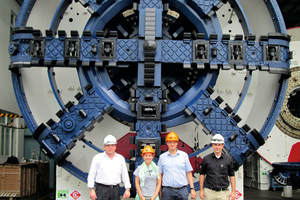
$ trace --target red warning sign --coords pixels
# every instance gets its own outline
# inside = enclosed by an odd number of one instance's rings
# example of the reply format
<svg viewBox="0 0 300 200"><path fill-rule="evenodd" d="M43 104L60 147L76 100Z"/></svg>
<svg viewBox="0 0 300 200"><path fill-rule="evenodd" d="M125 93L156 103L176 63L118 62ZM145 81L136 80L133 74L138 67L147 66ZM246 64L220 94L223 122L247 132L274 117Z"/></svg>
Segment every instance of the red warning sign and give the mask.
<svg viewBox="0 0 300 200"><path fill-rule="evenodd" d="M75 191L70 194L70 196L74 198L75 200L79 198L81 195L79 192L75 190Z"/></svg>
<svg viewBox="0 0 300 200"><path fill-rule="evenodd" d="M235 191L236 199L239 199L242 195L242 193L241 193L237 190Z"/></svg>

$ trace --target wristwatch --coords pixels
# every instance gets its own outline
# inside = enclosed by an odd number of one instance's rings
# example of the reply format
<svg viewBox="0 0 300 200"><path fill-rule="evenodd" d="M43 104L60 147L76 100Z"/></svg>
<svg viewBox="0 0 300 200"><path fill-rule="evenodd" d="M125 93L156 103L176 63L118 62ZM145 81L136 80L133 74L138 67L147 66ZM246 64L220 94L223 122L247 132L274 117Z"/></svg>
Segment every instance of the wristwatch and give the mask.
<svg viewBox="0 0 300 200"><path fill-rule="evenodd" d="M90 188L88 189L90 190L94 189L96 188L92 187Z"/></svg>
<svg viewBox="0 0 300 200"><path fill-rule="evenodd" d="M191 190L195 188L190 188Z"/></svg>

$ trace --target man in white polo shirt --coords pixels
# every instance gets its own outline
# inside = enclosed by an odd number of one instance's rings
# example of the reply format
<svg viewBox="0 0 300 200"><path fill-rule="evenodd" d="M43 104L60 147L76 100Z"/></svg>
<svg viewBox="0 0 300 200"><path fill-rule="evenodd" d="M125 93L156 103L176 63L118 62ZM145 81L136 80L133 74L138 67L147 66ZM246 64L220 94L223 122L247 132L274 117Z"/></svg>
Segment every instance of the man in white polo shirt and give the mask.
<svg viewBox="0 0 300 200"><path fill-rule="evenodd" d="M120 188L119 184L121 183L121 177L125 187L125 191L123 197L125 199L130 197L130 190L131 186L126 165L125 160L123 156L115 152L117 142L115 137L111 135L107 135L104 139L104 148L105 152L98 154L94 156L91 164L87 181L87 185L90 190L90 198L93 200L97 199L98 200L120 200ZM96 183L96 189L95 186L95 181Z"/></svg>

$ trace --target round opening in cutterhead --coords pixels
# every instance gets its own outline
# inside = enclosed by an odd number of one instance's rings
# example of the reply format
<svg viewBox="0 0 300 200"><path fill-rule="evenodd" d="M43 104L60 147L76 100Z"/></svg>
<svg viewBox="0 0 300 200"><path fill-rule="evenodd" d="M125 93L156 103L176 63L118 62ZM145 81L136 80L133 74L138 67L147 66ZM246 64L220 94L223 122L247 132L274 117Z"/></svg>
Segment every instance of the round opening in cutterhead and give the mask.
<svg viewBox="0 0 300 200"><path fill-rule="evenodd" d="M295 117L300 118L300 86L298 86L292 90L291 91L288 97L287 106L291 114Z"/></svg>

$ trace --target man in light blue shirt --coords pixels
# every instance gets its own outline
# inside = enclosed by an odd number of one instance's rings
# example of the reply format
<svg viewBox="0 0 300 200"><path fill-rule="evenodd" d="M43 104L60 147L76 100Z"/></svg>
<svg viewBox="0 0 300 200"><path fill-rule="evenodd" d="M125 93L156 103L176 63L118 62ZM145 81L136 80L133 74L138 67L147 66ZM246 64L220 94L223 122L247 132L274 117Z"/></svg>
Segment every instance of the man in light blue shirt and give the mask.
<svg viewBox="0 0 300 200"><path fill-rule="evenodd" d="M158 165L161 170L162 176L162 195L161 199L166 200L188 200L188 196L189 194L188 190L186 186L189 184L191 189L191 195L194 200L196 197L196 193L194 189L194 186L192 174L193 169L189 161L188 155L184 152L177 149L178 142L179 140L178 135L174 132L170 132L166 138L167 145L169 150L161 155L158 162Z"/></svg>

